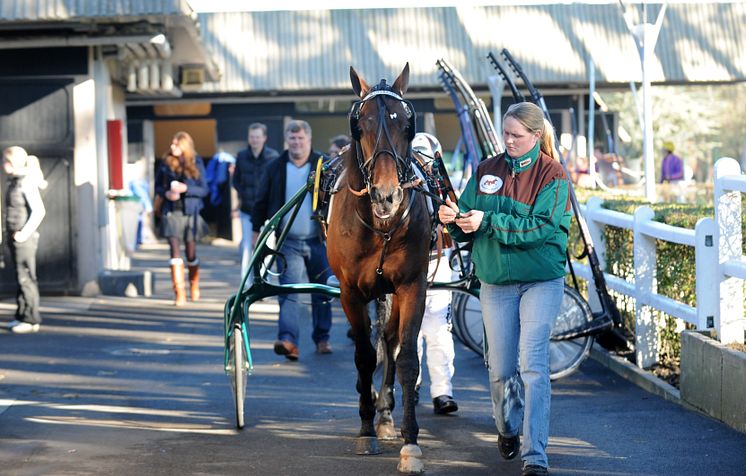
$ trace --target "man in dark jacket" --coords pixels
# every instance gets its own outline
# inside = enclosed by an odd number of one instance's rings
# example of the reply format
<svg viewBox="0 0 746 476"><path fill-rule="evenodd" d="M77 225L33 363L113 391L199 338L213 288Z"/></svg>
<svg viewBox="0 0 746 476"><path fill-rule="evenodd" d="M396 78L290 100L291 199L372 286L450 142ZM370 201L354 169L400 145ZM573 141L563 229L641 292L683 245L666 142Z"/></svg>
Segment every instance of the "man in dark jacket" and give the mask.
<svg viewBox="0 0 746 476"><path fill-rule="evenodd" d="M252 227L252 214L259 182L266 164L278 157L278 152L266 146L267 134L267 126L261 123L252 123L248 129L248 147L238 153L233 179L233 186L238 193L240 200L240 212L242 235L240 246L241 266L241 277L246 273L253 252Z"/></svg>
<svg viewBox="0 0 746 476"><path fill-rule="evenodd" d="M321 154L311 150L311 128L306 121L294 120L286 125L284 135L288 148L278 158L267 165L260 183L252 217L255 241L264 222L271 217L302 188L306 186L309 175L323 158ZM280 250L284 257L280 278L280 284L312 282L325 284L331 275L326 254L326 247L321 238L318 223L312 219L312 201L310 193L306 193L305 198ZM274 346L274 352L291 360L298 360L299 320L309 314L307 305L300 300L300 295L279 295L280 308L278 338ZM320 295L312 295L312 319L313 327L312 338L319 354L331 353L329 342L331 323L331 307L328 299ZM289 213L284 219L289 219Z"/></svg>

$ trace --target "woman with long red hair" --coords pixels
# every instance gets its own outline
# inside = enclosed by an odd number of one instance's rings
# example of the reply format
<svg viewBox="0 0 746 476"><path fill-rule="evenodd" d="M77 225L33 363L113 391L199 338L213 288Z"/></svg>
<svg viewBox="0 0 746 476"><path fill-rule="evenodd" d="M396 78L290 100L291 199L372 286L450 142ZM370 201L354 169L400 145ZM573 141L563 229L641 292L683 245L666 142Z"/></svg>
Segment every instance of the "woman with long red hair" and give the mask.
<svg viewBox="0 0 746 476"><path fill-rule="evenodd" d="M205 177L205 168L202 160L196 153L192 137L187 132L177 132L174 136L169 149L159 164L155 179L155 194L162 197L160 234L167 239L170 247L170 264L176 307L186 304L186 294L184 274L184 262L181 257L180 244L184 242L189 276L191 301L198 301L200 297L199 284L199 260L197 256L196 242L207 233L207 225L200 215L203 204L203 199L209 191Z"/></svg>

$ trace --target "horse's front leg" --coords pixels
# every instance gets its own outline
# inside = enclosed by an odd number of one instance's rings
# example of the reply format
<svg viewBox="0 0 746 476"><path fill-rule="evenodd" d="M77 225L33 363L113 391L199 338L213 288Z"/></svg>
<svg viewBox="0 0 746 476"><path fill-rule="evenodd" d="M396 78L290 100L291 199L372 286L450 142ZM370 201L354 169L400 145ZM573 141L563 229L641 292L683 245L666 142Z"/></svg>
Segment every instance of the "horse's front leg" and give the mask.
<svg viewBox="0 0 746 476"><path fill-rule="evenodd" d="M355 362L358 373L356 388L359 394L359 413L361 420L361 426L356 445L356 454L379 454L381 451L379 447L374 426L374 420L376 411L372 393L372 379L376 364L376 353L370 341L370 322L364 299L355 296L353 291L346 289L341 291L340 301L351 326L355 344Z"/></svg>
<svg viewBox="0 0 746 476"><path fill-rule="evenodd" d="M377 301L377 323L379 334L377 345L382 346L382 363L383 370L381 390L376 401L376 406L378 413L378 417L376 425L376 432L378 437L385 440L397 439L397 435L392 414L395 407L394 389L395 373L395 360L394 355L398 342L398 310L392 307L392 295L387 295L385 301Z"/></svg>
<svg viewBox="0 0 746 476"><path fill-rule="evenodd" d="M410 474L424 472L424 464L422 460L422 453L417 443L419 428L416 420L414 392L419 370L419 363L417 351L417 340L424 311L426 287L424 277L421 281L397 288L397 302L400 315L398 328L400 349L396 361L396 367L403 393L402 397L403 415L401 427L401 433L404 440L404 445L400 453L399 471Z"/></svg>

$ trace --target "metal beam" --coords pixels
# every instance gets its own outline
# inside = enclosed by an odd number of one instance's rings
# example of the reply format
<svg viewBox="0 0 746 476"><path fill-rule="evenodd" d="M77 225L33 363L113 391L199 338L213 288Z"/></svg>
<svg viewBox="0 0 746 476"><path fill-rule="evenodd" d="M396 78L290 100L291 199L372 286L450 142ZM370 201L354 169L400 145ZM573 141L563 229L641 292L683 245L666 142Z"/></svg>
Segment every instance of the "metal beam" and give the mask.
<svg viewBox="0 0 746 476"><path fill-rule="evenodd" d="M138 35L100 36L91 37L87 36L47 37L29 39L7 40L0 42L0 49L16 49L39 48L61 47L78 46L91 46L120 45L128 43L148 43L154 36L154 34Z"/></svg>

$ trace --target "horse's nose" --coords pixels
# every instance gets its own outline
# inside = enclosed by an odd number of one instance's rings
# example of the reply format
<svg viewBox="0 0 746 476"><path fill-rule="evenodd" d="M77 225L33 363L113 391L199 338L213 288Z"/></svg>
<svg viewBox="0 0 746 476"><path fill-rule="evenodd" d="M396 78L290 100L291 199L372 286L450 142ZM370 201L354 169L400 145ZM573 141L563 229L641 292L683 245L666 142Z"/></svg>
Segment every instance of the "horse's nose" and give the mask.
<svg viewBox="0 0 746 476"><path fill-rule="evenodd" d="M403 191L400 186L394 187L380 187L372 186L370 192L371 200L376 203L388 205L394 205L400 203L403 198Z"/></svg>
<svg viewBox="0 0 746 476"><path fill-rule="evenodd" d="M393 202L395 203L399 203L402 201L403 197L403 189L399 186L395 188L393 195Z"/></svg>

